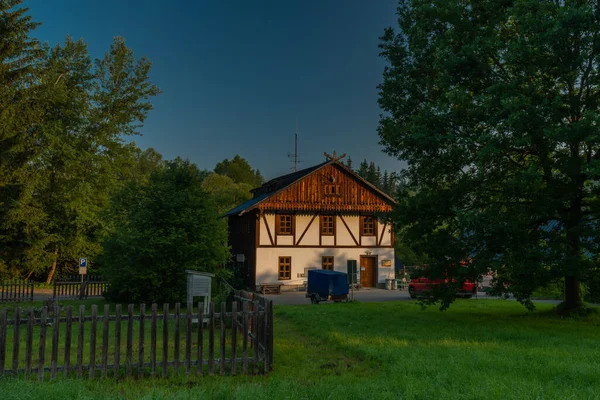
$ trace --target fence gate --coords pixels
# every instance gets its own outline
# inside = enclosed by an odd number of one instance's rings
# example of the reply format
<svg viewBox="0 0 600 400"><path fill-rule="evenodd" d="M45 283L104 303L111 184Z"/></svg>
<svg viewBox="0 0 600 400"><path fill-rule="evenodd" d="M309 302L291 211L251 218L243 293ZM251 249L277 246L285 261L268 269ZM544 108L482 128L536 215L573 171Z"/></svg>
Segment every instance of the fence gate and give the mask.
<svg viewBox="0 0 600 400"><path fill-rule="evenodd" d="M85 299L91 296L102 296L103 292L107 289L108 283L104 281L98 276L83 275L83 281L80 275L76 275L72 276L60 277L55 279L53 287L53 299Z"/></svg>

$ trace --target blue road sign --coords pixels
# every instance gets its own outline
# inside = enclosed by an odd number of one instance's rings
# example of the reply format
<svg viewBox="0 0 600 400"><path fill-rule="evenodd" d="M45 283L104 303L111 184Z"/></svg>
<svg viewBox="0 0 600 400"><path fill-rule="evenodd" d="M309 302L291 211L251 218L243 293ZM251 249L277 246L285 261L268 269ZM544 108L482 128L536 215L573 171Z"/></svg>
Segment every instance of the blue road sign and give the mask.
<svg viewBox="0 0 600 400"><path fill-rule="evenodd" d="M79 267L83 267L83 268L87 267L87 258L80 258L79 261Z"/></svg>

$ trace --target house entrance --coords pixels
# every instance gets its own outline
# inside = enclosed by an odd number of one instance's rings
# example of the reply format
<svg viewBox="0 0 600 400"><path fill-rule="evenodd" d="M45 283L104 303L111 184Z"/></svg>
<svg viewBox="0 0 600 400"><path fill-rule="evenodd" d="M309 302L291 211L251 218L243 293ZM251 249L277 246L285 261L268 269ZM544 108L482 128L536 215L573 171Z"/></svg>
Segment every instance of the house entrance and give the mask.
<svg viewBox="0 0 600 400"><path fill-rule="evenodd" d="M376 264L377 256L360 256L360 282L362 287L375 287L377 283L375 277L376 279Z"/></svg>

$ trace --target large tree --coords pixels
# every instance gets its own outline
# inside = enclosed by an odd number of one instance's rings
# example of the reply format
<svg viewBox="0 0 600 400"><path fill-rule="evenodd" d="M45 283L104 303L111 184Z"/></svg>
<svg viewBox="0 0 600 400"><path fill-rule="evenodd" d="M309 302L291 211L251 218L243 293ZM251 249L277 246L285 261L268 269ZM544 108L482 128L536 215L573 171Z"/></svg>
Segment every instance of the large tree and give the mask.
<svg viewBox="0 0 600 400"><path fill-rule="evenodd" d="M83 41L74 41L67 37L64 45L40 46L28 36L35 25L24 14L26 10L17 8L19 1L0 1L0 54L7 54L0 60L1 100L6 99L8 106L0 110L3 132L0 137L3 155L0 167L0 190L4 191L0 212L0 258L7 267L16 266L24 273L38 272L51 281L58 265L73 265L78 256L95 256L101 251L99 235L103 224L99 214L108 201L109 195L118 185L120 160L129 157L135 146L124 144L123 137L135 134L151 108L149 98L160 92L149 80L150 62L144 58L136 60L122 38L116 38L104 57L93 62Z"/></svg>
<svg viewBox="0 0 600 400"><path fill-rule="evenodd" d="M109 298L120 301L133 302L185 302L186 286L186 269L214 272L227 277L226 271L222 267L230 257L227 245L227 228L219 217L214 201L202 187L204 175L195 165L178 158L155 170L147 182L132 182L114 198L111 209L115 220L114 229L104 242L104 251L100 259L102 275L110 281Z"/></svg>
<svg viewBox="0 0 600 400"><path fill-rule="evenodd" d="M241 183L248 184L254 187L259 187L264 183L264 179L258 169L254 170L250 165L247 160L237 155L235 155L232 160L226 159L216 164L214 171L215 173L229 177L236 183L240 184Z"/></svg>
<svg viewBox="0 0 600 400"><path fill-rule="evenodd" d="M592 256L599 253L600 178L600 8L597 1L486 0L475 2L405 0L400 2L398 9L399 30L386 29L381 42L382 55L389 63L384 72L379 102L383 112L379 128L380 138L388 153L408 162L404 195L395 216L405 240L429 255L431 275L454 274L459 280L483 273L490 267L497 272L495 293L512 292L526 306L533 307L529 299L533 290L565 277L565 300L561 308L568 311L582 307L580 283L589 281L597 269ZM467 257L473 261L467 268L455 267ZM445 306L452 300L449 289L441 298Z"/></svg>

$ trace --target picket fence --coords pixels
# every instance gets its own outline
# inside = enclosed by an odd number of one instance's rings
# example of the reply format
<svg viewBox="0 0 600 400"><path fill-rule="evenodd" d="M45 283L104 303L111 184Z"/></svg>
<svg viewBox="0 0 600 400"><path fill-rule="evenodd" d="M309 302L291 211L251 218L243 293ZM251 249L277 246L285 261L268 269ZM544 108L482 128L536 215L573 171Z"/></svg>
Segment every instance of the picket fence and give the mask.
<svg viewBox="0 0 600 400"><path fill-rule="evenodd" d="M215 312L215 305L210 302L208 314L203 313L203 304L199 303L196 309L189 303L184 311L178 302L171 314L169 304L164 304L162 314L158 312L158 305L152 304L150 313L146 314L146 304L141 304L135 314L133 304L128 305L126 313L122 313L122 305L117 305L112 315L109 305L105 305L102 316L98 314L98 306L92 305L90 314L82 304L75 316L73 306L51 310L46 307L39 310L4 309L0 311L0 375L37 375L38 379L55 378L60 372L66 377L102 378L128 376L161 376L165 378L183 372L187 374L258 374L273 370L273 306L271 301L263 299L250 300L248 295L238 292L235 297L244 300L232 302L230 312L222 302L219 312Z"/></svg>

